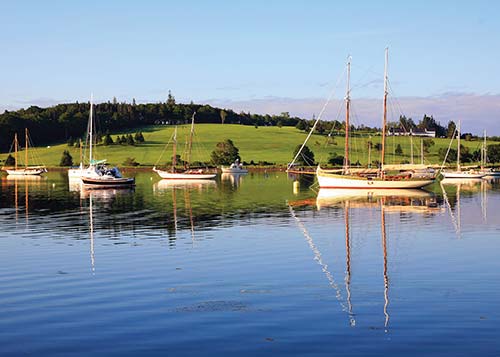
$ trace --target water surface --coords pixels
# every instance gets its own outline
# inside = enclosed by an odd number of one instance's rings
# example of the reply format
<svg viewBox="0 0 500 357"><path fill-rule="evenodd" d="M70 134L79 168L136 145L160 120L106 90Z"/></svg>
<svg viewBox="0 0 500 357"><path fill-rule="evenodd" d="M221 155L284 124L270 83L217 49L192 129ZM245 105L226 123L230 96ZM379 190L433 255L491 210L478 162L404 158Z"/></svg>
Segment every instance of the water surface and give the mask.
<svg viewBox="0 0 500 357"><path fill-rule="evenodd" d="M225 176L212 183L172 184L145 172L136 173L137 187L133 190L70 190L64 172L33 180L1 178L0 195L0 354L5 355L136 355L140 354L177 355L370 355L375 354L500 355L500 318L499 309L500 252L500 185L493 181L434 185L429 191L366 193L355 196L343 192L319 191L313 183L303 178L297 188L285 173L252 173L239 177Z"/></svg>

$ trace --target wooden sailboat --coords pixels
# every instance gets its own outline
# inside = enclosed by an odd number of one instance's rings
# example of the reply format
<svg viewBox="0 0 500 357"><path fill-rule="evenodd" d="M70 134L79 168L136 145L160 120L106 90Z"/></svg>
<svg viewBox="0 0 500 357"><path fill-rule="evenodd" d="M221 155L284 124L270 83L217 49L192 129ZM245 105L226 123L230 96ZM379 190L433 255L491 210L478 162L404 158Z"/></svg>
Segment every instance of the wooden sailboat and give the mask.
<svg viewBox="0 0 500 357"><path fill-rule="evenodd" d="M479 171L475 170L462 171L461 167L460 158L461 122L459 120L457 130L457 166L456 170L442 171L441 173L445 179L478 179L487 175Z"/></svg>
<svg viewBox="0 0 500 357"><path fill-rule="evenodd" d="M344 165L342 170L327 170L323 169L318 165L316 175L320 188L372 189L400 189L421 188L434 182L434 176L429 174L423 175L421 173L422 165L384 165L387 112L388 80L387 72L388 60L388 49L386 49L385 56L384 90L383 103L382 147L381 154L381 165L379 169L353 169L349 167L349 132L350 124L349 120L350 110L350 58L347 64L347 92L346 96L345 143ZM392 170L395 174L389 174Z"/></svg>
<svg viewBox="0 0 500 357"><path fill-rule="evenodd" d="M29 137L28 130L29 129L25 128L25 148L24 167L20 167L18 164L18 158L19 144L17 136L17 133L15 133L14 138L14 161L15 159L14 167L3 167L2 169L6 171L10 175L40 175L48 171L44 165L38 166L30 166L28 161L29 157L28 153L29 149Z"/></svg>
<svg viewBox="0 0 500 357"><path fill-rule="evenodd" d="M192 114L191 123L191 128L188 143L186 161L184 169L180 171L176 169L177 161L177 126L175 129L173 139L173 147L172 166L170 171L158 169L156 167L153 167L153 171L157 173L162 179L189 180L193 179L196 180L201 180L212 179L216 177L216 173L210 172L204 169L198 168L190 168L191 155L194 135L194 120L196 112Z"/></svg>

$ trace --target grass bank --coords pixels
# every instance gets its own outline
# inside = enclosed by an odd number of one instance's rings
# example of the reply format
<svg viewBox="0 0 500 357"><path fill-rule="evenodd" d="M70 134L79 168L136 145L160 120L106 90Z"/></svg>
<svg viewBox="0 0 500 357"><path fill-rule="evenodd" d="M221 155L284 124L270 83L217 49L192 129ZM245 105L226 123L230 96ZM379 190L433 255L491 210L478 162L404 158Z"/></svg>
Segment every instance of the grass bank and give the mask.
<svg viewBox="0 0 500 357"><path fill-rule="evenodd" d="M230 138L239 149L242 160L248 162L252 160L256 163L263 161L271 162L277 165L285 165L292 160L295 147L303 143L307 134L292 127L258 127L238 125L200 124L196 126L195 144L193 150L192 161L210 161L210 155L217 143ZM173 133L174 127L170 126L152 126L141 129L145 139L145 143L135 146L117 145L104 146L99 144L95 149L95 158L100 159L106 158L110 163L120 165L129 157L133 157L139 163L144 166L156 165ZM317 162L325 163L331 153L343 156L344 150L344 137L334 137L328 145L326 136L313 135L308 143L309 148L313 151ZM410 162L411 154L410 138L406 137L388 137L386 143L386 163L400 163L405 160ZM79 163L79 150L64 143L47 147L37 147L36 152L42 163L50 167L58 166L63 150L69 150L75 164ZM362 164L368 163L368 156L367 143L370 139L374 146L381 141L380 136L351 138L350 159L352 163L358 161ZM435 143L424 156L425 162L429 164L441 164L438 155L439 148L447 148L449 144L449 139L434 138ZM178 126L178 153L183 153L189 133L189 125ZM413 152L416 162L420 162L420 138L413 138ZM462 144L471 151L479 149L481 145L481 141L468 141L462 140ZM163 164L170 161L172 153L169 146L158 164ZM371 160L379 159L381 153L372 147L371 154ZM117 132L112 134L113 140L128 132ZM402 155L395 155L396 148L399 143L402 149ZM0 159L4 161L8 153L1 153ZM455 142L452 147L457 147Z"/></svg>

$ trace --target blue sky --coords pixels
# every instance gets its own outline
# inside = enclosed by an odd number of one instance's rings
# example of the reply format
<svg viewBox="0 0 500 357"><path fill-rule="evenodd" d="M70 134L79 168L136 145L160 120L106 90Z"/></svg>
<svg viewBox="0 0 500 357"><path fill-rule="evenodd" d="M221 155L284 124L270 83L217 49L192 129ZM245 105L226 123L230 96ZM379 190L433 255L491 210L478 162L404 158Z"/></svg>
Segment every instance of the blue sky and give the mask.
<svg viewBox="0 0 500 357"><path fill-rule="evenodd" d="M342 72L348 55L352 55L353 104L374 102L381 97L384 47L390 47L389 71L393 92L409 109L402 108L403 113L419 120L424 113L432 114L443 123L460 115L466 129L472 130L478 123L500 136L500 129L495 124L500 118L500 45L499 3L489 1L416 1L412 3L397 1L374 2L290 1L4 1L0 2L0 42L2 49L0 60L0 110L24 107L32 104L51 105L60 102L88 100L91 91L98 100L108 100L115 96L120 100L145 102L164 100L170 88L178 100L212 103L240 110L286 112L309 117L321 109L321 101L327 97ZM372 107L373 115L363 114L359 121L369 124L378 122L380 108Z"/></svg>

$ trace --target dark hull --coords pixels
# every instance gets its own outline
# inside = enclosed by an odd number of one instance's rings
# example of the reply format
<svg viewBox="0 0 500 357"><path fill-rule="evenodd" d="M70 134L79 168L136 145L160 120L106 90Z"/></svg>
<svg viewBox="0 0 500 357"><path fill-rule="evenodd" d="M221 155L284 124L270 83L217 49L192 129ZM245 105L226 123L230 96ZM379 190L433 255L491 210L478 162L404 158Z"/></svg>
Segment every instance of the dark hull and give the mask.
<svg viewBox="0 0 500 357"><path fill-rule="evenodd" d="M135 178L111 178L113 179L86 178L82 177L81 179L84 184L89 188L104 188L129 187L135 185Z"/></svg>

